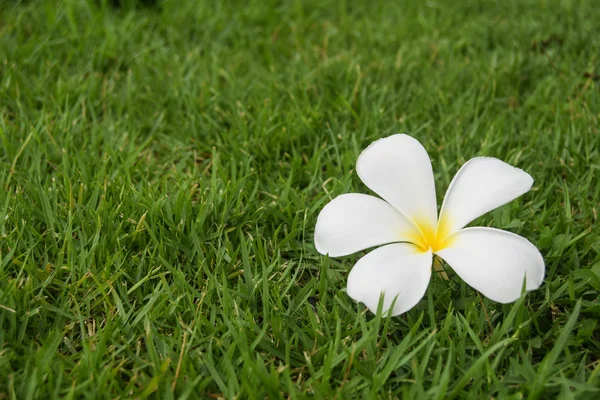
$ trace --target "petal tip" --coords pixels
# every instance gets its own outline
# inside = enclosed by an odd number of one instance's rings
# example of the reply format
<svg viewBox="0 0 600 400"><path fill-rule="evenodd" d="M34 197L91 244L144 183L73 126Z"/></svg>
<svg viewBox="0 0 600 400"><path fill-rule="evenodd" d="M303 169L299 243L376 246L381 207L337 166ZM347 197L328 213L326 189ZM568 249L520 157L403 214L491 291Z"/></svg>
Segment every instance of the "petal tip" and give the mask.
<svg viewBox="0 0 600 400"><path fill-rule="evenodd" d="M397 140L407 140L415 142L420 146L422 146L420 142L416 139L408 134L402 133L396 133L398 134L393 134L389 136L377 139L370 144L362 151L358 157L356 165L357 165L357 172L360 177L359 165L362 167L364 164L364 156L371 150L375 147L381 145L385 142L389 142Z"/></svg>

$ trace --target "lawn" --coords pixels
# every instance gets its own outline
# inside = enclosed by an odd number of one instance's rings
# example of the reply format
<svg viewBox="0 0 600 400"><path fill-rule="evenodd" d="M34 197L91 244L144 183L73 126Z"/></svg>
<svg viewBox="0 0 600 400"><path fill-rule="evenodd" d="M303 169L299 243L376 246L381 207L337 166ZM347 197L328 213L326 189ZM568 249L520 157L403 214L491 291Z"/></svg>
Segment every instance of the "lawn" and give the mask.
<svg viewBox="0 0 600 400"><path fill-rule="evenodd" d="M0 17L0 399L101 398L408 398L532 398L593 399L600 395L600 225L597 221L600 201L600 10L594 1L549 0L388 2L384 1L146 1L1 1ZM505 306L484 298L448 269L449 281L435 274L422 302L399 318L373 314L346 294L347 274L362 254L331 259L316 252L313 239L317 214L333 197L348 192L371 193L355 174L356 157L372 142L400 131L418 138L431 156L439 201L459 167L474 156L494 156L529 172L535 181L532 191L471 224L492 226L523 235L538 247L547 265L542 287Z"/></svg>

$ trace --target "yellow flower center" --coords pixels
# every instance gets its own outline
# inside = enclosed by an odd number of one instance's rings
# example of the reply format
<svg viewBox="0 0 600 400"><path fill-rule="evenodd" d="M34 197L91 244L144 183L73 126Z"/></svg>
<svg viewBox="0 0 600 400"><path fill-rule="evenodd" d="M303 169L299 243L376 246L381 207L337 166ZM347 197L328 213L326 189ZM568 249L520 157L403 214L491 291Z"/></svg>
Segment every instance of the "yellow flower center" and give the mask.
<svg viewBox="0 0 600 400"><path fill-rule="evenodd" d="M444 248L450 245L452 241L452 236L448 234L450 233L450 225L447 217L439 219L437 227L430 224L423 219L417 218L413 220L418 229L412 231L408 236L409 239L423 251L427 251L430 249L435 252Z"/></svg>

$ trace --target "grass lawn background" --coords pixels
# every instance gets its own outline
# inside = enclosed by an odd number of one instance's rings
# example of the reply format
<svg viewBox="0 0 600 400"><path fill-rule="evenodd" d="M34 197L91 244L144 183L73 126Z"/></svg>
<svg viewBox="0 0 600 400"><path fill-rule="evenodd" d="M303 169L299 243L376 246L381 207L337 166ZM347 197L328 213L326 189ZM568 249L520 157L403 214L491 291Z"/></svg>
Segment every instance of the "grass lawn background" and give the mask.
<svg viewBox="0 0 600 400"><path fill-rule="evenodd" d="M4 1L0 5L0 399L61 398L302 398L309 395L319 398L598 398L600 382L600 230L597 218L600 201L600 9L595 1L429 1L425 2L275 1L224 2L160 1L146 5L123 1L120 7L98 1ZM472 156L491 155L528 171L536 181L531 192L470 224L491 225L525 236L541 250L546 262L545 285L510 306L483 299L449 270L449 282L435 275L422 303L399 319L375 316L345 295L346 276L360 255L330 260L314 251L313 234L317 213L334 196L348 192L370 193L353 172L358 153L374 140L400 131L421 140L432 158L439 200L459 167Z"/></svg>

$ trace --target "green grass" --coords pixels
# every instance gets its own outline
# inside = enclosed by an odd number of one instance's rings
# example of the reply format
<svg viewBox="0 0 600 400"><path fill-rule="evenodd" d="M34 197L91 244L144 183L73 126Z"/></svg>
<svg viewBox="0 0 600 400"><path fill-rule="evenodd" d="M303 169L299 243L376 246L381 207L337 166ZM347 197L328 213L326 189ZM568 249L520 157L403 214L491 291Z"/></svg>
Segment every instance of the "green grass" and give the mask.
<svg viewBox="0 0 600 400"><path fill-rule="evenodd" d="M0 8L0 399L63 398L417 398L532 398L593 399L600 395L600 229L597 216L600 202L600 11L594 1L438 1L394 3L381 1L200 2L160 1L146 6L124 1L120 7L97 1L2 1ZM397 319L371 314L345 294L346 277L359 255L337 259L324 258L314 250L313 234L317 213L334 195L368 191L353 172L358 153L375 139L399 132L407 132L422 142L432 158L440 199L457 169L472 156L492 155L528 171L536 179L532 192L476 221L520 234L535 243L547 261L544 286L507 306L481 297L450 271L449 282L436 275L420 305Z"/></svg>

